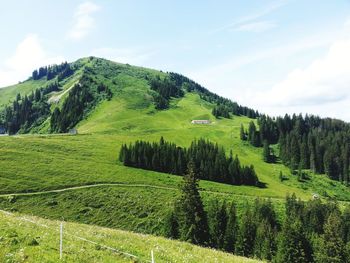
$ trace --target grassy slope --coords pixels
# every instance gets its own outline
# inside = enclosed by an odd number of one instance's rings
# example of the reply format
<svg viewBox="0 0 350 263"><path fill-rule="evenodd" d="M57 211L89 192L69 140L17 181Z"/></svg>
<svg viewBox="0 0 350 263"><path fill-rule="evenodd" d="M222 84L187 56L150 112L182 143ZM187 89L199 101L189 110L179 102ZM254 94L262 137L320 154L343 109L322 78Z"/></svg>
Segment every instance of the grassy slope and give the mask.
<svg viewBox="0 0 350 263"><path fill-rule="evenodd" d="M235 256L214 250L200 247L181 242L168 240L163 238L104 228L80 224L70 223L64 223L63 262L149 262L151 258L150 251L153 250L156 262L257 262L257 261ZM60 222L29 216L22 216L14 214L7 214L0 211L0 231L1 235L0 246L0 262L59 262L59 226ZM137 260L127 256L104 248L103 246L107 246L136 256ZM100 244L99 246L76 238L81 237ZM37 243L33 242L34 239Z"/></svg>
<svg viewBox="0 0 350 263"><path fill-rule="evenodd" d="M0 109L7 105L15 99L17 94L19 93L22 95L27 95L29 94L36 89L42 87L46 82L43 78L42 80L34 81L30 80L14 85L8 87L0 88Z"/></svg>
<svg viewBox="0 0 350 263"><path fill-rule="evenodd" d="M177 193L177 186L181 181L181 177L126 167L117 162L120 144L132 142L138 139L151 140L158 140L161 136L182 146L188 146L194 138L204 137L223 145L228 153L231 148L244 164L254 164L260 180L266 184L266 188L259 188L243 186L233 186L205 181L200 182L205 203L214 198L233 200L238 204L238 208L245 206L245 201L252 201L256 196L272 198L277 209L282 212L284 196L288 193L295 193L303 199L309 199L314 192L343 200L350 200L350 194L346 187L321 175L311 175L312 180L302 183L298 182L296 177L290 175L288 169L280 164L267 164L262 161L262 151L239 139L240 124L248 125L250 118L234 116L231 120L225 119L215 120L211 114L212 105L200 99L198 95L188 92L184 98L174 100L169 110L155 112L145 75L163 74L156 71L124 65L105 62L98 68L102 72L97 78L110 86L115 94L111 101L102 102L78 127L79 136L59 135L25 135L0 138L0 193L26 192L56 189L74 186L106 182L128 184L130 187L109 186L40 195L0 199L0 207L10 210L30 213L55 219L63 216L68 220L136 231L146 233L161 233L162 220ZM208 119L214 122L210 125L190 125L191 119ZM290 178L281 183L278 176L281 171ZM98 62L85 59L80 62L90 66ZM76 75L64 85L66 89L76 79ZM156 189L148 186L162 186L170 189Z"/></svg>

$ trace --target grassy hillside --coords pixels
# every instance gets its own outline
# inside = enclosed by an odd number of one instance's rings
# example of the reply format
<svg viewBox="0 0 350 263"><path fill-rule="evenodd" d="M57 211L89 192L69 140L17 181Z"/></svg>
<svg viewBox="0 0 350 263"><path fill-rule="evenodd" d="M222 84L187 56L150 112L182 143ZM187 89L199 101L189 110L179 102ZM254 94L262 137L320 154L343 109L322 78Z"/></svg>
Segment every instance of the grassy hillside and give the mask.
<svg viewBox="0 0 350 263"><path fill-rule="evenodd" d="M63 254L63 262L150 262L151 258L151 251L154 251L155 262L257 262L257 261L235 256L214 250L200 247L181 242L168 240L163 238L104 228L80 224L70 223L64 223ZM59 230L60 222L47 220L41 218L0 212L0 231L1 235L0 248L0 262L59 262ZM130 254L134 256L126 255Z"/></svg>
<svg viewBox="0 0 350 263"><path fill-rule="evenodd" d="M46 84L46 80L38 80L36 81L30 80L15 85L3 88L0 88L0 109L7 105L15 99L17 94L19 93L23 95L27 95L29 94L36 89L41 87L42 85Z"/></svg>
<svg viewBox="0 0 350 263"><path fill-rule="evenodd" d="M214 105L201 99L197 92L187 92L183 98L172 99L169 109L161 111L155 109L147 77L159 75L161 78L166 73L119 64L103 60L86 58L76 62L79 69L74 75L63 81L63 90L52 95L60 98L59 107L69 93L69 89L79 78L82 71L87 67L94 78L110 87L114 94L111 100L105 100L98 104L77 127L79 135L56 134L46 135L33 134L0 137L0 208L55 219L64 218L71 221L146 233L161 234L164 217L178 193L178 186L182 179L178 176L126 167L117 161L121 145L139 140L157 141L162 136L168 141L187 147L193 139L204 137L223 146L228 154L231 149L245 165L253 164L260 181L265 184L265 188L227 185L208 181L200 181L201 193L206 204L213 199L223 199L236 202L239 214L241 209L257 197L272 199L281 219L286 194L294 193L305 200L311 199L313 193L317 193L323 198L350 201L350 193L347 187L322 175L310 174L310 179L304 182L299 182L296 176L291 175L289 169L280 163L269 164L262 161L262 148L256 148L239 139L240 124L247 126L251 119L243 116L234 116L230 119L215 119L210 112ZM44 84L42 80L25 82L0 92L7 92L7 99L1 98L1 103L6 103L13 94L27 86L27 90ZM209 119L213 122L209 125L191 125L192 119ZM48 121L38 131L43 132L48 131ZM279 178L280 171L288 179L281 182ZM176 247L175 243L169 244L169 251ZM52 191L56 189L67 189L63 191ZM194 254L186 251L182 254ZM0 224L5 222L3 217Z"/></svg>

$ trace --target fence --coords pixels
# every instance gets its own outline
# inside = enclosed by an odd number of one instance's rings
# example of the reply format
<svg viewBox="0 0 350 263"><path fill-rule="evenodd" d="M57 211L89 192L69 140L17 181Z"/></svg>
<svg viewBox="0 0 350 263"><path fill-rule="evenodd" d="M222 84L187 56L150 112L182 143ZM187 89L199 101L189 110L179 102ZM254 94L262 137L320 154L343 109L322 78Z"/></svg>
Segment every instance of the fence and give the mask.
<svg viewBox="0 0 350 263"><path fill-rule="evenodd" d="M59 245L59 256L60 260L63 260L64 254L64 236L68 236L94 245L98 245L100 247L125 256L131 258L132 258L140 262L155 263L154 254L152 249L151 251L151 259L150 261L146 260L141 260L141 258L137 256L127 252L96 242L73 234L68 233L64 233L64 225L61 221L59 229L55 229L46 225L39 223L28 218L24 216L17 216L14 214L7 211L1 210L0 211L0 212L14 217L18 220L28 222L44 228L51 229L51 230L59 232L59 236L60 240Z"/></svg>

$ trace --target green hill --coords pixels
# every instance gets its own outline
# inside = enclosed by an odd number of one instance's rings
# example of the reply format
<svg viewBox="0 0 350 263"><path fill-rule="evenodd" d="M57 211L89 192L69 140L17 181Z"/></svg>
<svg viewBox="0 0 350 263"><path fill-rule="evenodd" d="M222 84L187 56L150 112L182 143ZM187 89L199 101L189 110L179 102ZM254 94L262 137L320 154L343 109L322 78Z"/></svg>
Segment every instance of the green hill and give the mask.
<svg viewBox="0 0 350 263"><path fill-rule="evenodd" d="M164 79L168 73L116 63L98 58L85 58L71 64L75 72L59 81L59 89L47 94L45 99L49 104L49 112L38 121L21 129L17 135L0 137L0 208L2 209L54 219L64 218L69 221L96 225L150 234L162 234L164 219L177 195L181 177L173 175L127 167L118 161L118 154L122 145L132 143L137 140L158 141L162 135L166 140L187 148L194 139L205 138L224 147L227 154L232 151L244 165L253 165L260 181L264 184L264 188L223 184L204 180L200 182L201 193L206 204L215 199L233 201L237 204L239 214L246 203L254 201L256 197L271 198L279 218L283 217L285 195L294 193L304 200L310 200L315 192L323 199L333 199L345 202L350 201L350 193L348 187L321 174L309 173L309 179L300 181L296 175L292 175L289 168L280 163L267 163L262 160L263 149L251 146L248 142L240 140L240 128L242 123L246 128L253 119L243 115L231 115L231 118L215 118L211 113L216 104L205 99L201 93L195 90L184 89L184 96L172 97L166 110L157 110L155 104L157 94L151 89L149 80L153 78ZM68 120L65 129L76 127L79 135L59 134L50 127L56 108L63 112L65 102L68 101L73 88L77 86L88 87L92 99L87 101L80 115L75 115ZM56 78L47 81L44 77L37 80L31 79L20 84L0 90L0 108L15 100L17 93L30 96L31 92L55 82ZM208 125L190 124L193 119L209 119L212 123ZM108 98L105 86L113 95ZM281 171L286 180L279 180Z"/></svg>
<svg viewBox="0 0 350 263"><path fill-rule="evenodd" d="M155 262L213 262L217 261L222 262L256 262L258 261L240 257L210 249L198 247L190 244L176 241L168 240L164 238L138 234L129 232L67 222L63 226L63 262L150 262L151 258L151 251L153 251ZM0 229L1 233L0 252L0 258L1 262L54 262L59 261L59 236L60 222L47 220L36 217L0 212Z"/></svg>

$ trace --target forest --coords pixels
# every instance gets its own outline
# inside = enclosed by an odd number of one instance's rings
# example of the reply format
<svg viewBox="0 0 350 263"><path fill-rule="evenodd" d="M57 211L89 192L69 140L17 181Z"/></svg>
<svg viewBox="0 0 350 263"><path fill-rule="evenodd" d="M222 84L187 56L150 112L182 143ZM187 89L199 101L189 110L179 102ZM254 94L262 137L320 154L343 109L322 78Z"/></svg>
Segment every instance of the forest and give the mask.
<svg viewBox="0 0 350 263"><path fill-rule="evenodd" d="M286 197L285 211L282 219L278 218L274 207L271 201L267 199L257 199L251 205L248 201L239 215L234 202L219 202L215 199L206 208L202 201L198 186L198 180L199 176L196 172L195 163L189 162L187 173L183 176L183 182L180 188L181 193L176 200L173 207L167 216L164 228L164 233L168 238L178 239L199 245L215 248L242 256L283 263L308 262L340 262L350 262L350 205L342 210L336 202L322 202L319 198L305 202L298 199L294 194Z"/></svg>
<svg viewBox="0 0 350 263"><path fill-rule="evenodd" d="M259 130L253 122L250 123L247 132L242 126L241 131L241 140L247 140L254 146L259 147L263 145L278 144L279 148L279 157L283 163L289 167L292 171L306 169L311 169L313 172L321 174L326 173L329 178L342 182L348 185L350 182L349 163L350 165L350 124L339 120L328 118L322 118L311 115L304 116L295 114L291 116L287 115L273 119L263 114L258 120Z"/></svg>
<svg viewBox="0 0 350 263"><path fill-rule="evenodd" d="M119 156L119 159L124 165L134 167L161 172L179 175L185 175L187 164L192 160L194 163L196 172L198 173L200 179L202 179L236 185L247 185L260 186L259 181L254 169L253 165L247 166L241 165L237 156L234 157L232 153L227 157L223 148L205 139L201 139L193 141L188 149L180 147L173 143L167 142L161 137L159 143L153 143L142 141L137 141L133 144L127 145L122 145Z"/></svg>

